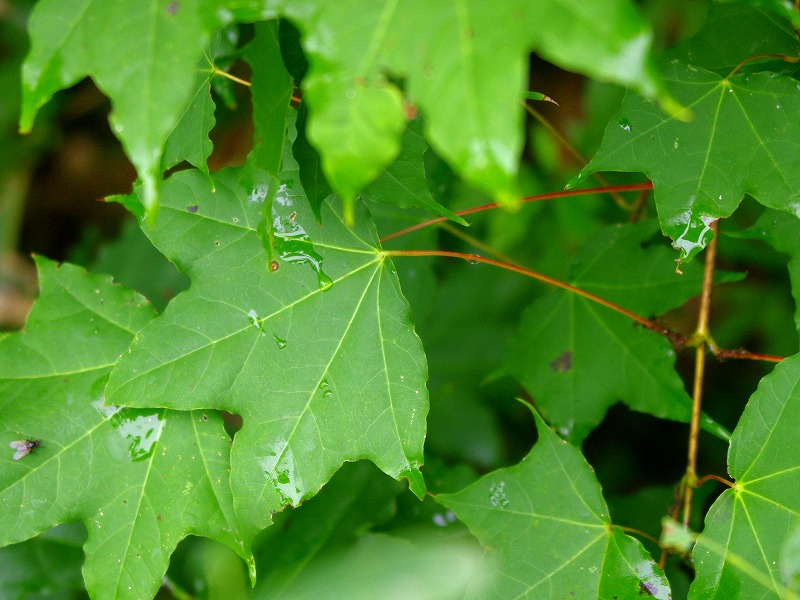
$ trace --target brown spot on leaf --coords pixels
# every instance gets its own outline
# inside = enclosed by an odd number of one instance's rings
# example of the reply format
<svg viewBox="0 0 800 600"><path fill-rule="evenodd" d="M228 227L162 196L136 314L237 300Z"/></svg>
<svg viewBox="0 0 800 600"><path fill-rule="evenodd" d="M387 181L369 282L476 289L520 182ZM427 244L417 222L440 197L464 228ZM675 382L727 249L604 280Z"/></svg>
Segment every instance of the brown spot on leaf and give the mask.
<svg viewBox="0 0 800 600"><path fill-rule="evenodd" d="M564 373L568 372L571 368L572 364L572 351L566 351L552 362L550 366L553 370L557 372Z"/></svg>

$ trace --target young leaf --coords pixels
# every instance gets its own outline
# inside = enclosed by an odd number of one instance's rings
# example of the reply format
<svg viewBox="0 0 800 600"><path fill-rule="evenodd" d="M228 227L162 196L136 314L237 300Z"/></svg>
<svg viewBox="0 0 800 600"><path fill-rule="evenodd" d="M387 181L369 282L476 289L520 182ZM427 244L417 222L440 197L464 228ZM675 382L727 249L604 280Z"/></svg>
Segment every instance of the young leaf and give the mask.
<svg viewBox="0 0 800 600"><path fill-rule="evenodd" d="M210 73L200 71L195 81L195 91L177 124L170 134L166 142L162 159L162 172L185 160L204 173L209 174L207 160L214 148L208 136L215 123L215 105L210 92Z"/></svg>
<svg viewBox="0 0 800 600"><path fill-rule="evenodd" d="M148 234L153 243L193 279L189 290L173 299L165 312L137 335L129 353L120 359L107 385L108 400L129 406L164 406L183 410L214 406L240 414L244 418L232 454L232 486L248 539L268 524L270 513L314 495L345 460L368 458L393 477L408 477L416 495L425 491L418 469L421 464L427 405L425 357L392 266L380 250L373 225L362 208L351 228L343 223L339 206L328 202L322 205L323 226L318 225L300 186L296 165L280 173L282 184L273 203L272 224L275 259L271 265L258 233L264 195L241 186L240 169L215 173L216 193L210 194L198 173L182 172L171 177L164 186L162 219Z"/></svg>
<svg viewBox="0 0 800 600"><path fill-rule="evenodd" d="M685 123L663 114L658 107L631 92L627 93L619 112L607 127L600 150L570 185L597 171L637 171L645 173L652 180L662 231L673 239L682 259L689 260L711 240L711 221L733 214L746 192L768 207L794 212L800 199L800 171L795 167L800 161L800 147L796 143L800 128L794 116L800 112L799 83L792 78L772 73L746 73L724 78L714 73L675 60L665 66L665 77L674 96L692 111L694 120Z"/></svg>
<svg viewBox="0 0 800 600"><path fill-rule="evenodd" d="M144 207L152 217L158 206L158 185L164 145L184 112L192 94L196 68L208 43L211 32L220 26L217 2L213 0L194 2L141 2L134 0L107 2L92 0L44 0L36 4L30 18L31 50L23 65L23 103L19 129L29 132L39 108L57 91L68 87L89 75L110 98L114 109L109 120L144 183Z"/></svg>
<svg viewBox="0 0 800 600"><path fill-rule="evenodd" d="M179 541L189 533L213 537L245 556L228 481L230 444L219 415L213 412L177 412L160 409L121 409L104 403L103 388L111 367L139 329L152 319L152 310L141 296L112 284L109 277L90 275L78 268L37 258L41 292L23 331L0 339L0 355L4 367L0 379L0 432L6 452L0 459L0 546L30 538L59 523L80 520L90 532L85 549L84 577L88 591L96 597L133 598L152 597L160 585L171 555ZM10 440L38 439L41 446L15 462L12 458Z"/></svg>
<svg viewBox="0 0 800 600"><path fill-rule="evenodd" d="M800 423L800 354L786 359L761 381L757 390L751 398L733 434L728 454L728 471L735 481L734 487L723 492L706 515L704 532L698 537L693 554L696 576L690 591L690 598L798 598L797 594L790 591L794 582L783 578L781 571L784 544L789 540L800 517L800 439L797 433Z"/></svg>
<svg viewBox="0 0 800 600"><path fill-rule="evenodd" d="M333 193L323 173L319 155L315 148L309 142L306 134L308 117L308 103L301 103L297 115L295 124L296 128L296 137L292 146L293 156L299 166L299 177L302 185L312 209L318 221L322 222L320 212L323 201Z"/></svg>
<svg viewBox="0 0 800 600"><path fill-rule="evenodd" d="M621 400L633 409L663 418L689 422L692 404L681 379L674 370L675 352L669 342L660 334L635 327L631 319L585 298L564 290L556 290L536 301L524 312L518 333L512 340L501 371L517 378L529 391L546 418L572 443L580 443L602 419L610 406ZM651 221L607 228L587 243L576 258L570 283L641 315L658 315L682 304L701 291L703 274L701 265L687 264L682 276L674 273L667 246L652 241L658 235L657 224ZM703 426L725 440L730 437L724 429L706 418ZM625 269L609 268L624 263Z"/></svg>
<svg viewBox="0 0 800 600"><path fill-rule="evenodd" d="M253 41L246 47L245 56L253 71L251 92L253 97L253 118L255 129L254 147L247 160L253 167L263 170L274 176L280 171L289 105L292 94L292 80L283 64L278 37L278 22L274 20L269 22L260 22L255 24L255 35Z"/></svg>
<svg viewBox="0 0 800 600"><path fill-rule="evenodd" d="M425 114L427 136L435 150L469 180L502 201L510 202L517 198L516 180L518 160L523 144L521 93L527 87L529 52L535 49L556 64L594 76L630 84L651 98L661 86L647 54L652 34L631 3L624 0L606 0L588 3L571 0L533 3L517 0L499 6L479 1L432 3L419 0L399 3L367 3L351 0L334 4L309 1L284 3L284 14L300 28L310 68L303 85L311 110L309 137L321 153L324 170L333 187L348 203L398 155L405 116L403 97L393 80L404 79L407 96Z"/></svg>
<svg viewBox="0 0 800 600"><path fill-rule="evenodd" d="M668 582L639 542L628 536L610 522L608 510L592 470L579 451L559 438L534 411L539 438L533 449L518 465L492 472L458 493L437 495L435 500L451 510L464 522L487 549L483 562L496 571L488 594L467 593L467 598L604 598L608 597L635 598L644 595L664 599L671 598Z"/></svg>
<svg viewBox="0 0 800 600"><path fill-rule="evenodd" d="M400 153L393 163L384 169L381 175L362 191L362 196L371 201L394 204L404 208L414 206L427 209L439 216L444 217L467 227L467 222L433 199L425 175L424 154L428 147L422 136L422 127L419 118L408 123L403 136L403 145Z"/></svg>

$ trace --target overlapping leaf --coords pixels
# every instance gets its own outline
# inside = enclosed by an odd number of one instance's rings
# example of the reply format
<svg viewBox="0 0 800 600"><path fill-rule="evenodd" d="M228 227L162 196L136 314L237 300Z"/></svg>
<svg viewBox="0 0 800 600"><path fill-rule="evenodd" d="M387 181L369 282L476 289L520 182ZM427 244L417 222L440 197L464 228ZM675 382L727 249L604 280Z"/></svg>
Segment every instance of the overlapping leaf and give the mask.
<svg viewBox="0 0 800 600"><path fill-rule="evenodd" d="M280 169L289 103L292 93L292 81L283 63L279 46L277 21L255 23L255 39L248 45L245 56L253 70L252 82L253 112L255 132L254 147L249 157L249 163L275 176Z"/></svg>
<svg viewBox="0 0 800 600"><path fill-rule="evenodd" d="M784 545L790 540L800 515L800 438L797 434L800 424L800 356L796 355L785 360L763 379L746 408L733 434L728 455L728 471L735 481L734 487L725 491L714 503L706 516L704 531L699 537L693 553L696 576L690 591L690 598L798 598L789 591L793 585L791 569L781 572L785 564Z"/></svg>
<svg viewBox="0 0 800 600"><path fill-rule="evenodd" d="M518 465L491 473L458 493L437 495L437 501L452 510L487 548L483 561L496 575L486 590L466 594L468 598L585 598L634 598L644 596L666 599L671 597L668 582L641 544L611 524L600 487L590 467L577 449L567 444L548 428L541 418L535 414L539 440L529 454Z"/></svg>
<svg viewBox="0 0 800 600"><path fill-rule="evenodd" d="M677 59L714 72L725 77L738 65L751 58L766 55L778 55L795 56L800 50L800 42L790 24L782 21L767 11L738 2L730 4L714 2L709 5L707 18L701 30L695 35L664 54L667 59ZM763 70L763 56L762 60L750 62L741 67L750 70ZM720 39L720 32L724 32L724 39Z"/></svg>
<svg viewBox="0 0 800 600"><path fill-rule="evenodd" d="M620 0L587 3L570 0L534 3L517 0L498 5L472 0L438 3L420 1L366 3L354 0L332 4L310 0L302 2L275 2L304 33L303 43L311 66L303 85L311 109L309 137L321 152L324 169L333 188L348 201L400 153L399 139L406 118L402 93L389 77L404 79L407 98L419 105L426 119L427 136L435 150L461 173L500 200L510 201L517 197L515 176L523 141L521 96L527 85L529 52L535 49L555 63L597 77L632 84L651 97L660 85L647 57L652 34L630 3Z"/></svg>
<svg viewBox="0 0 800 600"><path fill-rule="evenodd" d="M56 91L69 87L88 75L111 98L113 109L111 117L113 128L145 184L144 204L151 211L157 206L157 189L164 145L181 117L193 91L196 68L213 31L222 25L217 0L203 0L191 3L167 0L106 2L102 0L43 0L36 5L30 19L31 50L23 66L23 104L19 127L24 131L30 130L37 111Z"/></svg>
<svg viewBox="0 0 800 600"><path fill-rule="evenodd" d="M153 242L194 280L190 290L175 298L161 317L141 331L112 374L107 389L109 401L131 406L163 406L180 409L218 407L243 415L243 428L237 433L232 456L232 483L237 508L246 520L246 535L251 536L269 523L269 513L314 495L345 460L368 458L393 477L408 477L415 494L425 491L420 472L427 409L426 362L392 266L378 248L377 236L366 212L360 208L352 229L343 224L340 207L327 202L322 205L322 226L317 223L304 194L289 154L275 198L270 233L276 250L271 264L258 233L267 187L242 188L238 169L215 174L216 193L210 194L198 173L178 172L164 185L162 214L157 227L147 232Z"/></svg>
<svg viewBox="0 0 800 600"><path fill-rule="evenodd" d="M800 84L792 78L772 73L744 73L725 78L717 74L675 60L665 66L665 77L671 92L694 113L691 122L682 122L666 115L655 105L630 92L625 97L619 112L606 129L600 150L573 183L596 171L641 171L652 180L662 230L673 239L682 259L689 259L702 249L711 238L710 224L714 219L731 215L746 193L768 207L795 212L800 201L800 124L795 117L800 113Z"/></svg>
<svg viewBox="0 0 800 600"><path fill-rule="evenodd" d="M219 539L246 557L238 531L229 484L229 437L225 434L220 416L213 411L180 413L159 409L119 409L103 403L103 387L112 365L129 344L135 332L152 320L152 310L141 296L111 284L110 278L88 274L74 266L56 264L40 258L38 262L41 293L23 331L0 339L0 433L4 450L0 460L0 546L24 540L63 522L81 520L89 532L84 573L87 589L97 597L133 598L152 597L160 585L174 547L189 533ZM41 446L15 462L10 440L39 439Z"/></svg>
<svg viewBox="0 0 800 600"><path fill-rule="evenodd" d="M675 351L662 335L633 326L631 319L578 295L562 290L557 290L536 301L524 312L517 335L512 340L501 372L513 375L525 386L544 415L567 438L578 444L603 418L608 408L619 400L633 409L660 417L687 422L691 414L691 401L680 378L674 370ZM680 305L701 291L703 269L698 265L686 265L683 276L675 274L667 246L658 243L657 225L651 221L607 229L588 242L576 259L570 284L644 316L657 315ZM727 433L706 419L704 426L724 439ZM626 269L615 268L625 263Z"/></svg>
<svg viewBox="0 0 800 600"><path fill-rule="evenodd" d="M409 123L404 131L402 148L397 158L383 170L380 176L362 191L362 196L372 201L396 205L405 208L414 206L427 209L435 214L452 220L462 225L467 225L466 221L433 199L425 176L424 154L428 147L422 136L422 125L418 118Z"/></svg>
<svg viewBox="0 0 800 600"><path fill-rule="evenodd" d="M753 225L741 234L746 237L763 240L779 251L789 255L788 268L792 290L792 294L795 299L795 325L800 332L800 289L800 257L798 253L800 249L800 218L794 215L774 210L767 209Z"/></svg>
<svg viewBox="0 0 800 600"><path fill-rule="evenodd" d="M210 80L211 74L207 72L199 72L195 81L195 88L190 100L174 129L167 138L162 159L162 170L168 169L185 160L198 169L207 174L208 170L207 160L214 148L208 136L216 121L214 116L215 104L211 97L210 86Z"/></svg>
<svg viewBox="0 0 800 600"><path fill-rule="evenodd" d="M790 23L796 28L800 28L800 12L795 5L789 2L783 2L780 0L744 0L744 3L754 7L767 10L783 18ZM721 0L727 2L738 1L736 0Z"/></svg>

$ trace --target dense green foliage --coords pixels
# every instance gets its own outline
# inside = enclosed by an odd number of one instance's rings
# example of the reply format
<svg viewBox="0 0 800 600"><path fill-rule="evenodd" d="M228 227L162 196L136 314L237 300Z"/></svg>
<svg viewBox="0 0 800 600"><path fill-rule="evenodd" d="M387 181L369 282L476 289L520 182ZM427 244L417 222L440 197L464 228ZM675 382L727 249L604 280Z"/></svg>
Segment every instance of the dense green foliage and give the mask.
<svg viewBox="0 0 800 600"><path fill-rule="evenodd" d="M19 249L21 207L37 155L57 144L64 92L87 78L110 100L109 126L139 175L131 190L117 189L103 210L125 207L133 216L115 241L80 242L68 250L77 265L35 255L39 293L22 328L0 336L0 597L180 598L800 598L800 362L791 297L800 298L800 81L798 73L800 10L790 3L755 1L731 4L556 0L542 2L310 0L43 0L7 4L0 75L11 93L0 111L3 254ZM233 138L252 137L239 159L220 159L211 138L226 130ZM3 289L16 285L3 267Z"/></svg>

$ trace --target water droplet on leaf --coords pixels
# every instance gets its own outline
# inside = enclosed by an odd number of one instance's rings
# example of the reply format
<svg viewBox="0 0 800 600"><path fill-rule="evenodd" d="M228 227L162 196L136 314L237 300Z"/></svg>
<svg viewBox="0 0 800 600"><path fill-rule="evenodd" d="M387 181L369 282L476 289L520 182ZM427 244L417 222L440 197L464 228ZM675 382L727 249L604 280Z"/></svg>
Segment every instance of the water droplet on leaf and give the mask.
<svg viewBox="0 0 800 600"><path fill-rule="evenodd" d="M492 484L489 491L490 495L489 501L492 506L498 508L508 506L509 502L505 493L505 481L500 481L502 482Z"/></svg>
<svg viewBox="0 0 800 600"><path fill-rule="evenodd" d="M277 334L273 334L274 340L275 338L276 345L278 349L284 349L287 345L287 341L284 339L280 338Z"/></svg>

